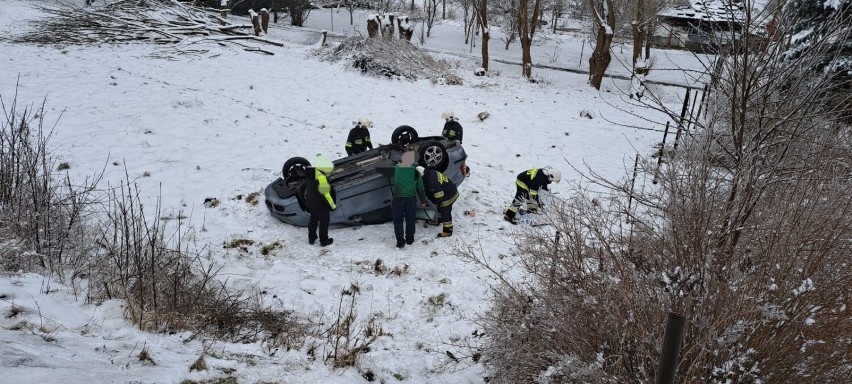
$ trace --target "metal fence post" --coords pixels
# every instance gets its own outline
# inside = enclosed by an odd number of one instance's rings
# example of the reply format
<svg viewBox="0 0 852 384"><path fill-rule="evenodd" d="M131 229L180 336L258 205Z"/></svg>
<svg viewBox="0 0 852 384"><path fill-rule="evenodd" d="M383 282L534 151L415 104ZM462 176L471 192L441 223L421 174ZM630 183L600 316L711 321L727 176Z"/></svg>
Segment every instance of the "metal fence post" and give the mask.
<svg viewBox="0 0 852 384"><path fill-rule="evenodd" d="M655 384L671 384L675 383L675 379L685 323L685 316L671 312L668 315L661 354Z"/></svg>

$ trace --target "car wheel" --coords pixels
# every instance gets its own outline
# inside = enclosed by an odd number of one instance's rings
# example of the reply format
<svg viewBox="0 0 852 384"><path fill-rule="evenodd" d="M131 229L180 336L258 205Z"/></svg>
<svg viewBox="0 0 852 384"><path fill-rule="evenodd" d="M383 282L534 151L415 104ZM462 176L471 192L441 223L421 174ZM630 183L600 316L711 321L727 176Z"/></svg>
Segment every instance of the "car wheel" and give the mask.
<svg viewBox="0 0 852 384"><path fill-rule="evenodd" d="M392 144L397 145L406 145L418 141L419 137L416 131L413 127L406 125L402 125L395 129L392 135L391 140Z"/></svg>
<svg viewBox="0 0 852 384"><path fill-rule="evenodd" d="M306 168L310 166L310 162L306 159L301 157L294 157L288 160L287 160L282 168L282 172L281 177L286 182L303 179L306 177Z"/></svg>
<svg viewBox="0 0 852 384"><path fill-rule="evenodd" d="M449 163L449 156L444 145L437 141L429 141L419 147L419 164L428 169L434 169L444 173Z"/></svg>

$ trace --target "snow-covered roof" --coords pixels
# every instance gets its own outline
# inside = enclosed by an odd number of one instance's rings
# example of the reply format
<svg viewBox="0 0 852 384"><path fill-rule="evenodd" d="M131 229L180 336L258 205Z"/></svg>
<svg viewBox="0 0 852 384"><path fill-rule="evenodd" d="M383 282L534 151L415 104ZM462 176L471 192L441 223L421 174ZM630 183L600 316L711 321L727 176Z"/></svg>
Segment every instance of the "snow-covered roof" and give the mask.
<svg viewBox="0 0 852 384"><path fill-rule="evenodd" d="M692 19L710 22L724 22L739 21L744 19L743 12L747 2L741 2L718 0L692 0L689 5L676 7L667 9L659 13L658 16L687 19Z"/></svg>

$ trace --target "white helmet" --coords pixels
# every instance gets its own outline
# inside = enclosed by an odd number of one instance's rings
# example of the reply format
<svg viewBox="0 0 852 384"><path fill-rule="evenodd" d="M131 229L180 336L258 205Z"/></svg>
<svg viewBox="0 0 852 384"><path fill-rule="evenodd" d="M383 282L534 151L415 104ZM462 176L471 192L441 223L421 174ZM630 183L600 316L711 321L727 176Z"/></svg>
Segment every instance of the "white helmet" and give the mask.
<svg viewBox="0 0 852 384"><path fill-rule="evenodd" d="M553 182L558 183L561 181L561 172L557 169L552 168L548 166L543 168L542 171L548 178L549 180Z"/></svg>
<svg viewBox="0 0 852 384"><path fill-rule="evenodd" d="M366 117L360 117L355 125L367 128L372 128L373 126L371 121Z"/></svg>
<svg viewBox="0 0 852 384"><path fill-rule="evenodd" d="M423 176L425 172L425 168L422 166L417 166L416 169L417 173L422 177Z"/></svg>
<svg viewBox="0 0 852 384"><path fill-rule="evenodd" d="M455 116L453 111L451 110L447 110L442 114L442 118L447 121L457 121L457 119Z"/></svg>

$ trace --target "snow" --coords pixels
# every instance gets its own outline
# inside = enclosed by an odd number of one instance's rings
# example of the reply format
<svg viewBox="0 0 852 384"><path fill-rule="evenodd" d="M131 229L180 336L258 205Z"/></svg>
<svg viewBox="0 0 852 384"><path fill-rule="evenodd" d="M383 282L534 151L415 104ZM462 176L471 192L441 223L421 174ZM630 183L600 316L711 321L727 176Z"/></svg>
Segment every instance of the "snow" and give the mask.
<svg viewBox="0 0 852 384"><path fill-rule="evenodd" d="M693 0L685 6L677 6L663 10L657 15L668 17L699 20L718 22L736 21L745 20L745 15L743 10L745 6L751 7L753 16L765 23L770 14L762 12L767 5L765 1L748 1L742 4L723 1L725 0Z"/></svg>
<svg viewBox="0 0 852 384"><path fill-rule="evenodd" d="M814 284L812 280L810 278L806 278L808 279L803 280L801 285L798 287L792 290L794 296L797 296L802 294L806 292L815 290Z"/></svg>
<svg viewBox="0 0 852 384"><path fill-rule="evenodd" d="M825 0L824 4L822 5L826 8L830 7L836 10L839 10L845 0Z"/></svg>
<svg viewBox="0 0 852 384"><path fill-rule="evenodd" d="M564 181L552 189L559 196L580 179L568 165L591 165L599 174L620 179L637 152L647 156L662 136L666 116L638 105L626 95L631 81L606 79L600 92L587 85L587 75L533 68L538 84L523 80L519 66L497 61L521 61L518 45L506 50L492 43L491 76L473 76L482 64L463 41L463 32L455 22L438 23L425 47L456 64L464 86L369 78L343 64L320 63L312 54L319 40L316 33L272 24L266 39L284 41L284 47L263 46L275 56L246 52L232 46L194 44L189 54L177 54L174 47L149 45L44 47L15 45L0 40L0 94L6 103L16 92L19 105L37 104L46 99L48 125L57 124L51 143L59 160L70 164L69 175L76 181L104 170L106 183L117 184L128 174L137 182L149 207L161 193L164 211L187 214L197 247L211 250L213 260L224 267L220 277L236 287L268 292L265 298L308 317L334 318L342 291L355 283L362 290L357 300L358 325L374 317L391 336L381 337L358 364L387 382L426 383L483 383L484 368L468 359L456 364L445 354L467 355L461 345L477 327L472 318L487 307L488 288L496 281L487 273L461 261L453 247L474 244L507 272L513 268L510 234L518 229L500 220L514 193L514 178L520 171L549 165L561 169ZM122 317L122 302L89 305L72 289L40 275L21 273L0 276L0 383L62 383L122 382L167 383L220 377L232 369L239 382L365 383L357 368L336 369L307 356L305 348L268 355L260 345L217 342L206 357L210 370L191 373L188 368L207 346L189 334L164 335L141 332ZM465 129L465 145L473 175L459 187L462 195L454 207L455 236L434 240L437 229L417 227L417 243L400 251L394 247L392 224L330 230L335 243L325 249L307 244L306 230L283 224L272 217L263 204L252 206L235 197L260 191L279 174L281 165L290 157L323 154L334 160L345 155L343 144L353 119L367 115L374 123L372 141L386 144L397 125L409 124L423 134L438 135L443 124L441 112L452 108ZM533 51L534 63L543 63L556 49L563 52L554 66L587 68L581 57L583 40L544 33ZM40 13L29 0L6 0L0 10L0 34L21 33ZM651 70L646 87L675 109L683 98L683 89L654 86L652 80L692 82L681 73ZM257 245L245 252L220 247L223 243L244 237L260 244L283 242L284 246L263 257ZM658 65L696 63L688 53L655 51ZM364 18L373 16L356 11L357 27L348 26L348 14L337 15L334 25L365 34ZM311 15L306 24L315 31L331 29L326 13ZM390 269L408 270L400 276L375 274L372 267L378 258ZM629 75L630 69L613 62L609 73ZM146 347L155 363L147 364L136 357ZM210 196L222 202L214 208L203 205ZM38 329L15 329L23 319ZM432 305L428 299L444 295L443 305ZM622 62L629 63L630 47L623 47ZM482 122L476 116L483 111L490 115ZM461 214L466 209L478 212L474 217ZM24 313L8 317L15 307Z"/></svg>

